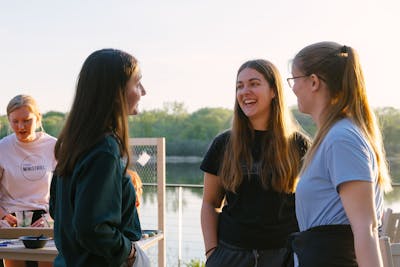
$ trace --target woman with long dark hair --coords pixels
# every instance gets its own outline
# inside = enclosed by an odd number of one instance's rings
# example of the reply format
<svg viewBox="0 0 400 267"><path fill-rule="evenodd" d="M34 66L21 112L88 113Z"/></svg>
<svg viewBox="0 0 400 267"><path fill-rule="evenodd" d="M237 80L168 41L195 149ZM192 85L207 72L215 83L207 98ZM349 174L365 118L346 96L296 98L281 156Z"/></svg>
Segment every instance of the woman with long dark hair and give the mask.
<svg viewBox="0 0 400 267"><path fill-rule="evenodd" d="M135 242L141 238L141 228L135 204L136 197L134 188L126 172L129 161L128 126L127 116L136 114L140 98L146 93L141 83L141 73L136 59L128 53L113 49L104 49L92 53L85 61L79 75L75 97L65 125L61 132L55 147L55 156L58 161L51 186L51 194L50 211L54 220L54 240L59 253L54 262L54 266L120 266L124 264L131 266L135 258Z"/></svg>

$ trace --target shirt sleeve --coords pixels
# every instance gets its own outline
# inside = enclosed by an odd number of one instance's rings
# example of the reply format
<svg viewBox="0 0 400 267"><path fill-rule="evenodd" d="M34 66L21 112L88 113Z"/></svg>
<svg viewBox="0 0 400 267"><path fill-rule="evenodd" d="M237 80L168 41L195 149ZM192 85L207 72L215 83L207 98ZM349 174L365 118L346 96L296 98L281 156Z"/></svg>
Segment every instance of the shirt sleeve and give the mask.
<svg viewBox="0 0 400 267"><path fill-rule="evenodd" d="M221 162L222 163L225 150L226 144L228 140L228 132L225 132L225 133L218 135L212 142L202 161L200 168L202 171L210 173L214 175L218 175L220 167Z"/></svg>
<svg viewBox="0 0 400 267"><path fill-rule="evenodd" d="M351 181L366 181L370 182L374 181L373 168L373 159L370 148L357 138L351 138L353 139L338 140L332 143L328 149L327 158L327 163L328 169L332 182L337 190L339 185L344 182Z"/></svg>

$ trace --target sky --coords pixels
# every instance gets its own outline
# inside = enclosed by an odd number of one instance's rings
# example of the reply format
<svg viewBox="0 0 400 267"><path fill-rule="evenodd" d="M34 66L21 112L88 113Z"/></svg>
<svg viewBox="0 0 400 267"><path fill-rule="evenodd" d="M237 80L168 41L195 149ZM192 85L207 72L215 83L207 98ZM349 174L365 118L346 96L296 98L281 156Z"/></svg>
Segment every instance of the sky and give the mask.
<svg viewBox="0 0 400 267"><path fill-rule="evenodd" d="M30 94L36 99L42 112L55 111L67 112L72 104L77 76L84 61L90 53L103 48L117 48L132 54L139 60L143 76L142 82L148 92L139 105L142 110L158 109L171 102L183 103L188 112L192 112L205 107L222 107L232 109L234 104L236 71L242 63L250 59L262 58L272 61L279 69L284 79L291 76L289 63L296 53L305 46L320 41L333 41L353 47L358 51L366 80L368 96L372 107L400 107L399 63L400 59L400 1L396 0L300 0L259 0L167 0L124 1L84 0L57 1L51 0L0 0L0 114L6 114L6 107L10 99L18 94ZM284 80L286 101L290 107L297 103L293 93Z"/></svg>

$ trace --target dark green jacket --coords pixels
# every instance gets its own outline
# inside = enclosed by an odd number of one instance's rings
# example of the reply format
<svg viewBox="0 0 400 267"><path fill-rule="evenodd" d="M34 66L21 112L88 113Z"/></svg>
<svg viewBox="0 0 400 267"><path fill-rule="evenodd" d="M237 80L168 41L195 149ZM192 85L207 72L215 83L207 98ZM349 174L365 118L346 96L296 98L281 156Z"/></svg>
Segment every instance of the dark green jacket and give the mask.
<svg viewBox="0 0 400 267"><path fill-rule="evenodd" d="M141 239L141 228L135 204L136 196L134 188L129 177L124 174L124 166L120 156L119 149L116 139L111 136L107 136L96 145L77 163L71 176L65 177L53 176L50 192L50 213L54 220L54 238L59 254L53 263L55 267L67 266L76 267L82 266L86 267L93 266L99 267L104 266L120 266L128 257L131 247L130 240L135 241Z"/></svg>

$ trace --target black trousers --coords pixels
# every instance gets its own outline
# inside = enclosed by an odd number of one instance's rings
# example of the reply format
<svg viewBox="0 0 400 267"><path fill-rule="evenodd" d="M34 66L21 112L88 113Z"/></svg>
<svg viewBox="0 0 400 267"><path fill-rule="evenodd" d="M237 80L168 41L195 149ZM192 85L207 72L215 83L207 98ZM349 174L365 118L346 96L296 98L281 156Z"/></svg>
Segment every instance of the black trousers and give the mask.
<svg viewBox="0 0 400 267"><path fill-rule="evenodd" d="M350 225L326 225L322 226L318 226L305 231L292 234L290 237L288 250L292 249L296 253L299 263L299 267L357 267L354 244L354 237Z"/></svg>
<svg viewBox="0 0 400 267"><path fill-rule="evenodd" d="M268 249L264 250L254 249L246 249L234 246L226 243L220 240L218 246L209 257L206 262L206 267L275 267L289 267L293 266L293 262L290 259L288 260L284 258L288 255L286 248ZM292 259L293 254L289 255ZM286 265L283 264L286 262Z"/></svg>

